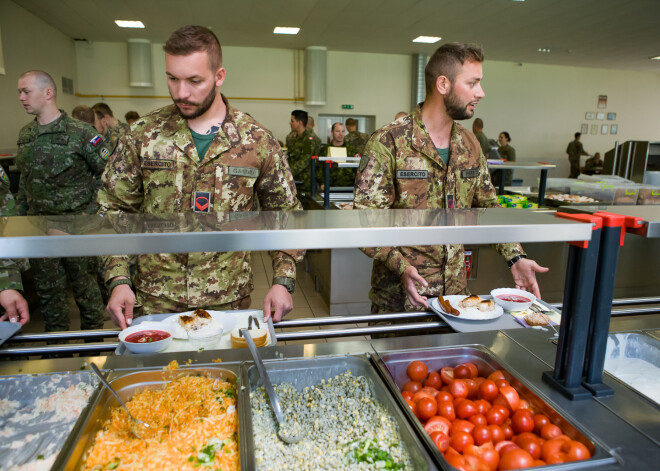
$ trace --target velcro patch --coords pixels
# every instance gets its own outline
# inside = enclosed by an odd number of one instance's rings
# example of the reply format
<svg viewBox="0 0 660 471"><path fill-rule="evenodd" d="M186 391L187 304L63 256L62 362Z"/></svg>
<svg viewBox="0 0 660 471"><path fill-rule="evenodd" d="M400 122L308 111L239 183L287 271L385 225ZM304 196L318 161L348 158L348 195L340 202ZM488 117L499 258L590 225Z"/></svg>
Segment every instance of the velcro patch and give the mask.
<svg viewBox="0 0 660 471"><path fill-rule="evenodd" d="M5 182L9 181L8 180L7 174L5 172L3 167L1 165L0 168L0 181Z"/></svg>
<svg viewBox="0 0 660 471"><path fill-rule="evenodd" d="M95 146L101 143L102 142L102 138L98 135L96 135L90 140L90 144L93 146Z"/></svg>
<svg viewBox="0 0 660 471"><path fill-rule="evenodd" d="M359 166L359 172L363 172L366 167L369 161L369 159L368 155L364 154L366 155L362 155Z"/></svg>
<svg viewBox="0 0 660 471"><path fill-rule="evenodd" d="M428 179L428 170L396 170L396 179Z"/></svg>
<svg viewBox="0 0 660 471"><path fill-rule="evenodd" d="M461 177L464 178L473 178L478 176L479 174L479 168L472 168L474 169L462 170L461 173Z"/></svg>
<svg viewBox="0 0 660 471"><path fill-rule="evenodd" d="M253 178L257 178L259 175L259 168L247 167L230 166L228 169L228 175L237 176L241 176Z"/></svg>
<svg viewBox="0 0 660 471"><path fill-rule="evenodd" d="M110 152L104 147L102 148L101 149L100 154L102 158L107 159L110 154Z"/></svg>
<svg viewBox="0 0 660 471"><path fill-rule="evenodd" d="M206 213L210 212L210 207L211 203L210 196L210 192L196 191L194 194L194 202L193 211L198 212L202 212Z"/></svg>
<svg viewBox="0 0 660 471"><path fill-rule="evenodd" d="M52 138L51 142L55 144L62 145L67 145L69 141L69 136L65 134L57 134L52 137Z"/></svg>
<svg viewBox="0 0 660 471"><path fill-rule="evenodd" d="M156 159L143 159L141 167L147 169L157 169L155 170L164 169L170 169L174 168L174 160Z"/></svg>

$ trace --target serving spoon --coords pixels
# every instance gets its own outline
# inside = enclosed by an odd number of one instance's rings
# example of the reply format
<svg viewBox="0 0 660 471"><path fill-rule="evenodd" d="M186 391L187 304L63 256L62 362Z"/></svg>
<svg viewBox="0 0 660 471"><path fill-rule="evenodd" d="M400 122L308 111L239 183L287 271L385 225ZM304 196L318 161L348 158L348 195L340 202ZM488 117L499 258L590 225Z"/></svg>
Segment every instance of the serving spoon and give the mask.
<svg viewBox="0 0 660 471"><path fill-rule="evenodd" d="M271 381L263 363L262 359L248 329L241 329L239 332L244 338L257 367L261 379L278 423L278 437L289 444L293 444L299 442L303 436L298 424L287 424L286 420L282 411L280 403Z"/></svg>
<svg viewBox="0 0 660 471"><path fill-rule="evenodd" d="M146 423L136 418L132 415L124 402L103 376L101 372L93 362L90 362L90 368L99 379L104 386L110 391L119 402L129 416L129 426L132 433L139 439L144 438L140 435L151 427Z"/></svg>

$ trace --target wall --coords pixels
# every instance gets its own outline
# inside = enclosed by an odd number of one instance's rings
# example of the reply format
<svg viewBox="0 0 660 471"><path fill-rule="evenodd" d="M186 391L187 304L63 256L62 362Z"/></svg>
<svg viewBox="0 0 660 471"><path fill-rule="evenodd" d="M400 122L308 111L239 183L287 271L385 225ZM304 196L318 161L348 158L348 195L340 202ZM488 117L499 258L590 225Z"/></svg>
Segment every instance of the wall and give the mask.
<svg viewBox="0 0 660 471"><path fill-rule="evenodd" d="M0 75L0 103L2 103L2 113L0 117L0 152L15 150L17 137L21 128L35 117L26 114L18 99L17 80L23 72L33 69L41 69L50 73L58 87L58 106L68 112L78 104L78 98L61 93L61 76L76 79L76 56L74 46L74 41L25 10L8 0L0 0L0 28L2 39L6 75Z"/></svg>

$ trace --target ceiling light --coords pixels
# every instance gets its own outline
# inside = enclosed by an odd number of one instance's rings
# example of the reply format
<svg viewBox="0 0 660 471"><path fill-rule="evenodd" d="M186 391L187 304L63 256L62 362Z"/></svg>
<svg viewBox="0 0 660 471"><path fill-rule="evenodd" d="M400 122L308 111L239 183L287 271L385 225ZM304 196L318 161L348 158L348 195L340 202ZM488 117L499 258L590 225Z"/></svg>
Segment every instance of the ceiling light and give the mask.
<svg viewBox="0 0 660 471"><path fill-rule="evenodd" d="M298 34L300 28L296 27L275 27L273 33L276 34L283 34L294 35Z"/></svg>
<svg viewBox="0 0 660 471"><path fill-rule="evenodd" d="M547 48L539 48L538 51L539 52L543 53L547 53L551 52L551 49Z"/></svg>
<svg viewBox="0 0 660 471"><path fill-rule="evenodd" d="M141 21L125 20L115 20L115 22L119 27L126 28L145 28L145 26Z"/></svg>
<svg viewBox="0 0 660 471"><path fill-rule="evenodd" d="M426 36L418 36L418 37L412 40L412 42L422 43L426 43L431 44L439 41L443 38L440 37Z"/></svg>
<svg viewBox="0 0 660 471"><path fill-rule="evenodd" d="M649 57L650 60L660 60L660 56L652 56L654 57Z"/></svg>

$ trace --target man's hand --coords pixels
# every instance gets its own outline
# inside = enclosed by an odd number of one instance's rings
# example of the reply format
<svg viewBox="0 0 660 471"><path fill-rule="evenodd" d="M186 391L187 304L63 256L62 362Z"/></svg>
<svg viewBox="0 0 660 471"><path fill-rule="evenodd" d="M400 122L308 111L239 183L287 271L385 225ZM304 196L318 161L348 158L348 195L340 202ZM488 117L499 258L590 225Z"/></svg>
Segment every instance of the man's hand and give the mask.
<svg viewBox="0 0 660 471"><path fill-rule="evenodd" d="M125 329L132 324L133 316L133 310L136 298L135 295L129 285L123 284L115 287L112 292L106 308L106 310L110 315L114 323L122 329Z"/></svg>
<svg viewBox="0 0 660 471"><path fill-rule="evenodd" d="M264 299L264 322L267 322L272 312L273 321L278 322L288 313L293 309L293 301L291 295L283 285L273 284Z"/></svg>
<svg viewBox="0 0 660 471"><path fill-rule="evenodd" d="M424 278L420 276L416 268L410 265L404 272L401 278L404 289L410 301L413 306L423 306L427 309L429 309L427 302L427 297L423 296L420 296L416 288L415 284L418 283L425 287L428 287L428 283Z"/></svg>
<svg viewBox="0 0 660 471"><path fill-rule="evenodd" d="M538 265L535 261L521 257L511 268L513 278L516 288L525 290L534 294L537 298L541 299L540 291L537 283L535 274L536 272L543 273L548 272L549 268Z"/></svg>
<svg viewBox="0 0 660 471"><path fill-rule="evenodd" d="M29 321L29 311L28 304L22 295L16 290L9 289L7 290L0 291L0 305L5 309L6 313L0 317L0 321L8 320L12 323L17 321L24 325Z"/></svg>

